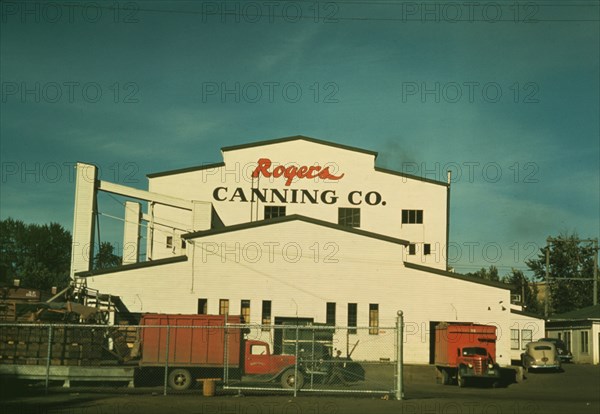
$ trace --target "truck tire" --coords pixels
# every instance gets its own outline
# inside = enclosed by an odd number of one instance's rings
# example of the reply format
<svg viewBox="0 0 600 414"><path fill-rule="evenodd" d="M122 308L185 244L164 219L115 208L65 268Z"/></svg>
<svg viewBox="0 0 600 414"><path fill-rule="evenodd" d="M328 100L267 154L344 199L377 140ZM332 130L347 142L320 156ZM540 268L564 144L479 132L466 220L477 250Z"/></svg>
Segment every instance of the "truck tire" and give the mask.
<svg viewBox="0 0 600 414"><path fill-rule="evenodd" d="M173 369L169 374L168 379L168 383L169 387L175 390L185 390L191 387L192 381L192 376L190 372L186 369Z"/></svg>
<svg viewBox="0 0 600 414"><path fill-rule="evenodd" d="M443 369L445 370L442 370L442 384L444 385L446 385L450 384L450 376L447 370Z"/></svg>
<svg viewBox="0 0 600 414"><path fill-rule="evenodd" d="M282 388L287 389L294 389L296 386L296 389L301 389L304 384L304 377L302 372L300 371L297 372L297 379L296 377L294 368L289 368L283 372L280 379Z"/></svg>
<svg viewBox="0 0 600 414"><path fill-rule="evenodd" d="M461 388L466 386L466 378L464 378L461 374L460 370L459 369L457 376L457 382L459 387L461 387Z"/></svg>

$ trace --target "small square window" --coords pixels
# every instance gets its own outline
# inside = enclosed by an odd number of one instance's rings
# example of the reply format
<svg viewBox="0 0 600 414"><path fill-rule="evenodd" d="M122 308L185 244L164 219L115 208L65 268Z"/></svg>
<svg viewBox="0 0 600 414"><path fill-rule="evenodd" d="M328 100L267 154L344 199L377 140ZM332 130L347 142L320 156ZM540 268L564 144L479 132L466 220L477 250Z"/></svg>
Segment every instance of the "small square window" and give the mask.
<svg viewBox="0 0 600 414"><path fill-rule="evenodd" d="M327 302L326 305L326 324L334 326L336 322L336 303L332 302Z"/></svg>
<svg viewBox="0 0 600 414"><path fill-rule="evenodd" d="M588 354L589 352L589 332L587 331L581 331L580 333L581 343L580 352L584 354Z"/></svg>
<svg viewBox="0 0 600 414"><path fill-rule="evenodd" d="M219 315L228 315L229 313L229 300L227 299L220 299L219 304Z"/></svg>
<svg viewBox="0 0 600 414"><path fill-rule="evenodd" d="M369 304L369 334L374 335L378 335L379 333L379 305L377 304Z"/></svg>
<svg viewBox="0 0 600 414"><path fill-rule="evenodd" d="M355 227L360 227L360 208L338 208L338 224L346 226Z"/></svg>
<svg viewBox="0 0 600 414"><path fill-rule="evenodd" d="M271 327L270 329L271 322L272 302L269 300L263 300L262 303L262 325L266 325L262 327L263 332L264 331L270 331Z"/></svg>
<svg viewBox="0 0 600 414"><path fill-rule="evenodd" d="M357 332L356 325L357 327L357 304L355 303L348 303L348 315L347 313L348 321L348 334L356 334Z"/></svg>
<svg viewBox="0 0 600 414"><path fill-rule="evenodd" d="M422 224L423 222L423 210L402 210L402 224Z"/></svg>
<svg viewBox="0 0 600 414"><path fill-rule="evenodd" d="M408 245L408 254L411 255L415 255L416 253L416 244L412 243Z"/></svg>
<svg viewBox="0 0 600 414"><path fill-rule="evenodd" d="M264 209L264 219L269 219L286 216L286 207L284 206L265 206Z"/></svg>
<svg viewBox="0 0 600 414"><path fill-rule="evenodd" d="M250 323L250 300L241 300L241 309L242 323Z"/></svg>
<svg viewBox="0 0 600 414"><path fill-rule="evenodd" d="M203 315L207 314L207 299L205 298L202 298L198 299L198 314L203 314Z"/></svg>
<svg viewBox="0 0 600 414"><path fill-rule="evenodd" d="M166 236L166 248L172 248L173 246L173 237L171 236Z"/></svg>
<svg viewBox="0 0 600 414"><path fill-rule="evenodd" d="M425 246L424 247L423 254L426 255L430 255L431 253L431 244L427 243L423 245Z"/></svg>

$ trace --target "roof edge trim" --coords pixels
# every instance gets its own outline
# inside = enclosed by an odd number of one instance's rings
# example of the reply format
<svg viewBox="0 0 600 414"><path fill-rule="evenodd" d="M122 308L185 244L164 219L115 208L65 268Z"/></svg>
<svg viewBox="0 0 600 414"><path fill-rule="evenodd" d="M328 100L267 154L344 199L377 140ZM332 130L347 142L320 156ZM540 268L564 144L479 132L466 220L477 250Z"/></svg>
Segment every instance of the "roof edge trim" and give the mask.
<svg viewBox="0 0 600 414"><path fill-rule="evenodd" d="M192 172L214 168L224 167L226 163L222 162L218 162L220 163L215 163L205 164L198 166L187 167L179 169L170 170L161 172L151 173L146 175L147 178L158 178L164 176L179 174L184 173Z"/></svg>
<svg viewBox="0 0 600 414"><path fill-rule="evenodd" d="M206 230L184 234L180 237L184 239L191 239L237 231L255 228L287 222L294 221L301 221L333 229L380 240L405 246L409 244L409 241L379 234L368 231L341 225L301 215L290 215L286 216L270 219L238 224L216 229Z"/></svg>
<svg viewBox="0 0 600 414"><path fill-rule="evenodd" d="M323 140L301 135L292 136L272 139L253 142L244 144L223 147L220 149L224 152L260 146L269 145L292 141L298 140L302 140L310 142L333 147L356 152L367 154L375 157L379 156L377 152L360 148Z"/></svg>
<svg viewBox="0 0 600 414"><path fill-rule="evenodd" d="M465 281L470 282L486 285L492 287L509 290L515 286L513 285L494 281L490 281L473 276L469 276L457 273L447 271L422 265L404 261L405 267L414 269L449 277Z"/></svg>
<svg viewBox="0 0 600 414"><path fill-rule="evenodd" d="M167 264L177 263L187 261L188 257L186 255L178 256L142 262L135 263L123 265L116 267L108 269L104 269L93 271L89 271L79 272L75 274L75 276L82 277L90 277L124 271L157 266Z"/></svg>

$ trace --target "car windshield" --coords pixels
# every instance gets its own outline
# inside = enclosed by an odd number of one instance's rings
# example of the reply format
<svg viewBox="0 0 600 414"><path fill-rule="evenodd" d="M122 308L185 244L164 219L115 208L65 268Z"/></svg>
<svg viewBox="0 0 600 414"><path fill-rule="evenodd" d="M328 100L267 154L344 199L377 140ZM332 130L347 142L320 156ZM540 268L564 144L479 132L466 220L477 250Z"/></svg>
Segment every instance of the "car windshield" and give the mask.
<svg viewBox="0 0 600 414"><path fill-rule="evenodd" d="M477 347L465 347L467 348L463 348L463 356L468 356L479 355L486 356L487 352L485 348Z"/></svg>
<svg viewBox="0 0 600 414"><path fill-rule="evenodd" d="M543 338L539 340L545 342L550 342L556 344L554 345L560 348L566 348L566 347L563 341L559 339L555 338Z"/></svg>

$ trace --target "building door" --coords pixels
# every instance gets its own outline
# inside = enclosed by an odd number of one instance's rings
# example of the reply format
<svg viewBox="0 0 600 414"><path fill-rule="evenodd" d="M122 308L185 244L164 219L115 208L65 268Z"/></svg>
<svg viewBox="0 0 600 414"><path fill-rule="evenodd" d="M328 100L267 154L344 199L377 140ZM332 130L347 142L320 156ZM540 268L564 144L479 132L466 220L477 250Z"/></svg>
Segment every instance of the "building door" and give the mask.
<svg viewBox="0 0 600 414"><path fill-rule="evenodd" d="M441 322L434 321L430 321L429 326L429 364L434 364L435 362L435 332L436 326Z"/></svg>
<svg viewBox="0 0 600 414"><path fill-rule="evenodd" d="M275 325L281 325L285 324L292 325L305 325L314 323L314 318L298 317L275 317L274 322ZM273 342L273 354L281 354L283 349L283 329L275 327L274 331Z"/></svg>

